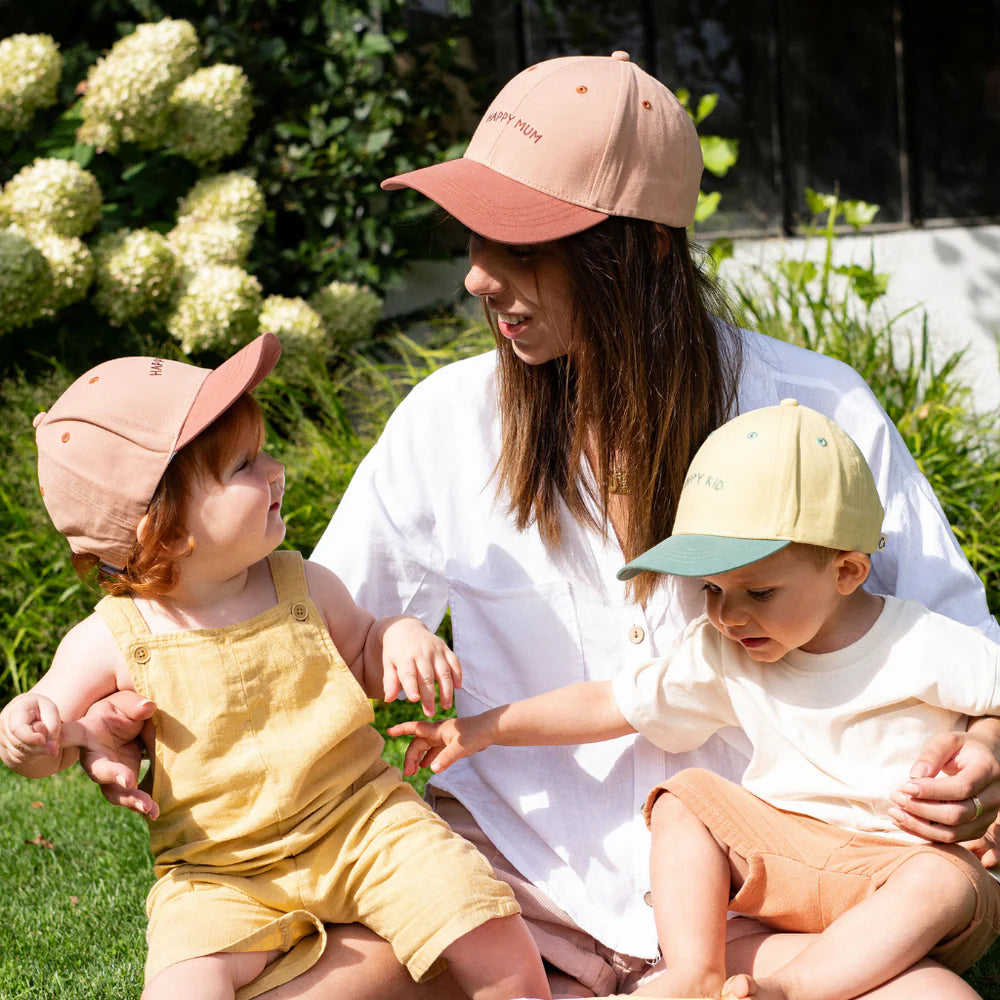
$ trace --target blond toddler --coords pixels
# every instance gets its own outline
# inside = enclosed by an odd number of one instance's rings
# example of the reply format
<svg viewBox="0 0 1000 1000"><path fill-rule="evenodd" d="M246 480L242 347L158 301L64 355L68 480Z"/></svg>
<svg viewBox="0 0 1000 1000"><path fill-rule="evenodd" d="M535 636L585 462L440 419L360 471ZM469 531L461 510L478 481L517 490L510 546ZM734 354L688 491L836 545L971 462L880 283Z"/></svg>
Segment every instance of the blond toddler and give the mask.
<svg viewBox="0 0 1000 1000"><path fill-rule="evenodd" d="M872 554L881 549L883 511L869 467L853 441L827 417L787 399L780 405L744 413L710 435L690 463L671 536L619 571L623 579L647 570L702 579L706 613L690 625L672 653L605 681L574 685L473 716L439 723L403 723L389 732L416 735L405 760L408 773L422 763L437 771L490 745L569 744L610 739L638 732L670 754L697 748L715 733L752 746L741 786L700 768L680 771L652 790L643 810L651 830L650 896L667 971L635 991L642 995L847 1000L877 987L928 955L960 973L986 951L1000 929L1000 887L972 853L960 846L930 844L894 826L892 797L929 738L943 731L965 730L971 716L1000 715L1000 648L976 630L902 600L865 591ZM754 917L769 928L815 934L802 951L767 978L725 974L726 910ZM984 808L974 795L967 805L970 820Z"/></svg>

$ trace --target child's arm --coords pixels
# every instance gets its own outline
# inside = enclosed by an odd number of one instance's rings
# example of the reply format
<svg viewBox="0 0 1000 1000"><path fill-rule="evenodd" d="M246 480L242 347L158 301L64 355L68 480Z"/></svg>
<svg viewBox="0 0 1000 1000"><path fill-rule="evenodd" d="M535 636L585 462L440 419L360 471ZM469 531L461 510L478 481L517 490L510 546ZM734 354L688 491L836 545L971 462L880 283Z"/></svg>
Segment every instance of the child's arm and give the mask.
<svg viewBox="0 0 1000 1000"><path fill-rule="evenodd" d="M306 561L306 575L311 597L322 613L328 630L339 652L368 696L389 701L394 700L401 688L410 702L420 702L426 715L433 716L435 709L435 680L440 686L442 707L451 707L454 688L461 688L461 667L453 652L416 617L396 616L377 619L354 602L341 580L333 572L318 564Z"/></svg>
<svg viewBox="0 0 1000 1000"><path fill-rule="evenodd" d="M0 712L0 760L14 771L28 777L45 777L64 769L78 760L81 746L88 746L93 734L78 722L94 702L117 690L120 684L131 687L124 661L114 640L103 621L96 615L92 615L70 630L59 645L49 670L30 691L16 697Z"/></svg>
<svg viewBox="0 0 1000 1000"><path fill-rule="evenodd" d="M578 683L505 705L475 716L449 719L436 723L417 720L396 725L386 730L390 736L410 735L415 737L406 751L403 774L412 775L421 767L430 767L435 773L444 770L456 761L494 745L568 745L608 740L635 732L618 707L610 681Z"/></svg>

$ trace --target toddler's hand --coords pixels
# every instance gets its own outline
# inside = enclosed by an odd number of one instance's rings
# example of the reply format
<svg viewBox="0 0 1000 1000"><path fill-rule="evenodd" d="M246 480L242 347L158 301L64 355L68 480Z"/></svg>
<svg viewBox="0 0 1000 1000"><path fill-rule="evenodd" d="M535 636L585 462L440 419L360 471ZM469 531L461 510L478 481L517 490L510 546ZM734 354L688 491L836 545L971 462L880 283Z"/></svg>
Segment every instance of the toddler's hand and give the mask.
<svg viewBox="0 0 1000 1000"><path fill-rule="evenodd" d="M462 687L462 667L454 653L439 637L432 633L418 620L411 618L400 618L389 625L384 634L382 649L383 675L383 688L386 702L395 700L401 688L410 702L420 702L424 715L431 717L435 712L435 680L440 688L441 706L445 710L452 706L454 689Z"/></svg>
<svg viewBox="0 0 1000 1000"><path fill-rule="evenodd" d="M486 748L490 743L476 721L478 716L460 719L449 719L439 722L430 722L415 720L395 725L386 730L389 736L413 736L412 740L406 751L403 769L404 775L411 776L421 767L429 767L434 773L439 773L461 759Z"/></svg>
<svg viewBox="0 0 1000 1000"><path fill-rule="evenodd" d="M63 724L57 706L50 699L31 692L14 697L0 714L0 757L7 766L16 771L44 757L56 758L63 748L62 737Z"/></svg>

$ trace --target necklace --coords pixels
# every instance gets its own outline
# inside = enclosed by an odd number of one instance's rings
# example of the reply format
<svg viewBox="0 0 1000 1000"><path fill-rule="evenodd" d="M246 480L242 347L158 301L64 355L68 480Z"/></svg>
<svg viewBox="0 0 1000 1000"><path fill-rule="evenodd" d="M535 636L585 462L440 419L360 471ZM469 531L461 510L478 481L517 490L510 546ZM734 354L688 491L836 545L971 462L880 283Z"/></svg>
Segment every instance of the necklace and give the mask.
<svg viewBox="0 0 1000 1000"><path fill-rule="evenodd" d="M607 489L609 494L616 495L624 495L629 493L629 486L626 472L622 469L611 469L607 474Z"/></svg>

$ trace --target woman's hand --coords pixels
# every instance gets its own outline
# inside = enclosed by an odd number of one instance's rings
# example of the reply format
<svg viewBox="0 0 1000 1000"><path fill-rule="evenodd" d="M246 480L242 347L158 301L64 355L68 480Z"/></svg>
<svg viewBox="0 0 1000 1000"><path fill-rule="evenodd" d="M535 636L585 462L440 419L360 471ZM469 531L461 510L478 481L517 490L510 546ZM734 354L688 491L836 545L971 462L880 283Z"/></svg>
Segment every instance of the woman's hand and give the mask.
<svg viewBox="0 0 1000 1000"><path fill-rule="evenodd" d="M984 865L991 866L1000 861L996 849L996 835L984 839L997 818L1000 801L1000 764L996 752L996 737L1000 730L1000 719L982 719L975 722L968 732L951 732L939 734L928 742L910 772L910 779L890 796L895 804L888 814L901 829L931 841L946 843L963 842L982 858Z"/></svg>
<svg viewBox="0 0 1000 1000"><path fill-rule="evenodd" d="M119 691L93 704L79 724L85 733L80 755L81 765L90 778L99 784L103 795L111 804L121 806L153 819L158 816L158 807L149 795L138 788L138 776L144 752L143 743L151 753L155 737L155 730L150 720L156 708L154 703L131 691Z"/></svg>

